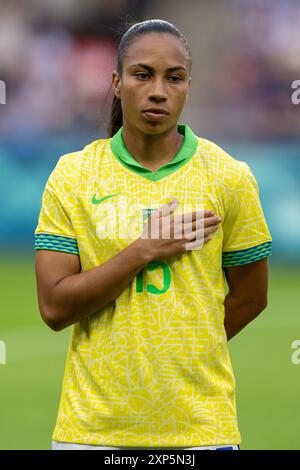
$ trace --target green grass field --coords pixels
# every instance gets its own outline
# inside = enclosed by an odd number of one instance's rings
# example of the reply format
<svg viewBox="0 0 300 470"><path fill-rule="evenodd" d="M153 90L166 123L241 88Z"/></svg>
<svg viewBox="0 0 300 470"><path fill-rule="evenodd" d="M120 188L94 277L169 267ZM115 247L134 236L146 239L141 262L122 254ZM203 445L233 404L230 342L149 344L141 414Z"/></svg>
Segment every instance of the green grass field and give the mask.
<svg viewBox="0 0 300 470"><path fill-rule="evenodd" d="M0 272L1 294L0 340L5 341L7 352L7 365L0 365L0 449L50 449L52 432L55 424L70 329L57 333L53 332L40 320L35 293L34 259L20 256L17 260L2 256ZM300 293L299 285L300 275L300 268L273 266L271 257L269 306L254 322L229 343L231 355L237 383L237 401L239 425L243 440L241 449L300 449L299 422L300 403L299 399L300 383L300 366L293 365L291 361L291 344L296 339L300 339L300 320L299 315Z"/></svg>

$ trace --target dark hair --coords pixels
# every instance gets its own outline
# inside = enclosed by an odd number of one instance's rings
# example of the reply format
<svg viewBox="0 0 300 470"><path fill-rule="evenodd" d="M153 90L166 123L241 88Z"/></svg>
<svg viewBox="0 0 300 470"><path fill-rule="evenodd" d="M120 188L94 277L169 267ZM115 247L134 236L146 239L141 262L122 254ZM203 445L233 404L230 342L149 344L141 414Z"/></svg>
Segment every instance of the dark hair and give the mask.
<svg viewBox="0 0 300 470"><path fill-rule="evenodd" d="M185 37L173 24L163 20L157 19L153 19L138 23L137 23L130 27L121 38L118 48L117 57L117 71L120 76L122 74L123 66L123 60L127 50L131 43L138 37L146 34L155 32L160 33L169 33L181 40L188 54L190 65L190 71L192 66L192 60L191 53L187 39ZM111 112L110 120L108 126L108 133L109 137L113 137L123 125L123 117L120 99L114 96Z"/></svg>

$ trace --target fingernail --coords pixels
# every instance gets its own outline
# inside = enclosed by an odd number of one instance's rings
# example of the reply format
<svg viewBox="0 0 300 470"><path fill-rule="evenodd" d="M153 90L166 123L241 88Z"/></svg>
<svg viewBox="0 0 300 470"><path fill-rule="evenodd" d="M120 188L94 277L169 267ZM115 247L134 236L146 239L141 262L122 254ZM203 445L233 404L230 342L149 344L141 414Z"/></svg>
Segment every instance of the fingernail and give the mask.
<svg viewBox="0 0 300 470"><path fill-rule="evenodd" d="M218 217L217 220L220 221L223 219L220 217Z"/></svg>

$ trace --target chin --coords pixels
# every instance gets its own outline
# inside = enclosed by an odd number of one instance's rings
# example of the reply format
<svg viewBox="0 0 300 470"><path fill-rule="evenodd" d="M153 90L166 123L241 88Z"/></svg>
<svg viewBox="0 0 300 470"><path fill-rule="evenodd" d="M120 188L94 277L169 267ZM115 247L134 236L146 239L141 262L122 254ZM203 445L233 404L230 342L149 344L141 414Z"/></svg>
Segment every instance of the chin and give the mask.
<svg viewBox="0 0 300 470"><path fill-rule="evenodd" d="M173 124L172 125L161 122L147 122L138 128L145 134L152 135L157 135L165 133L177 126L177 123Z"/></svg>

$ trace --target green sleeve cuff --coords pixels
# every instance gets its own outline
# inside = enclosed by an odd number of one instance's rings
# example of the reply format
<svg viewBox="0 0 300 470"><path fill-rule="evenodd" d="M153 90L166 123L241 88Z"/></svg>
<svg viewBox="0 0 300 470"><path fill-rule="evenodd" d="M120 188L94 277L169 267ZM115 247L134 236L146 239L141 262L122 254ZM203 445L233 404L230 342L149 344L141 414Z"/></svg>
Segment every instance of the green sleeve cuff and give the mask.
<svg viewBox="0 0 300 470"><path fill-rule="evenodd" d="M44 250L59 251L79 255L79 252L77 242L75 238L73 238L57 235L42 233L38 233L40 234L35 234L35 241L34 246L35 250Z"/></svg>
<svg viewBox="0 0 300 470"><path fill-rule="evenodd" d="M234 266L246 264L254 262L264 258L270 256L272 252L272 240L253 247L247 249L239 250L235 251L223 252L222 257L222 266L225 267L230 266Z"/></svg>

